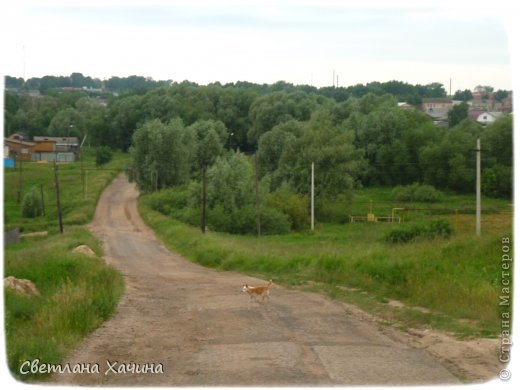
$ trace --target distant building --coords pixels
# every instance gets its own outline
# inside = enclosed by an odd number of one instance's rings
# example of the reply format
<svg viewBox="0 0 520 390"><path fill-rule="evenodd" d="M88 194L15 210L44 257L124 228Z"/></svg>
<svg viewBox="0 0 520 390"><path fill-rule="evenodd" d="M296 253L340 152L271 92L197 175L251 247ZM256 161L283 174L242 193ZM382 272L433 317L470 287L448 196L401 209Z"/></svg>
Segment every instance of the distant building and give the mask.
<svg viewBox="0 0 520 390"><path fill-rule="evenodd" d="M29 141L28 140L27 136L23 133L13 133L7 138L21 141L27 140L25 141Z"/></svg>
<svg viewBox="0 0 520 390"><path fill-rule="evenodd" d="M476 89L473 93L473 99L469 102L473 109L482 111L495 112L499 112L508 113L512 112L513 107L512 102L512 91L509 91L507 96L500 101L496 99L496 92L488 92L482 89Z"/></svg>
<svg viewBox="0 0 520 390"><path fill-rule="evenodd" d="M58 137L36 136L32 139L38 144L41 145L33 155L32 161L41 161L43 160L48 161L71 162L75 161L79 150L79 137Z"/></svg>
<svg viewBox="0 0 520 390"><path fill-rule="evenodd" d="M7 149L7 155L3 157L9 157L16 161L48 161L69 162L75 161L79 150L79 139L76 137L55 137L35 136L33 141L24 140L22 134L14 134L9 137L4 139L4 154Z"/></svg>
<svg viewBox="0 0 520 390"><path fill-rule="evenodd" d="M476 121L477 121L478 117L482 114L486 112L485 110L482 110L470 108L470 109L468 112L468 117L473 120Z"/></svg>
<svg viewBox="0 0 520 390"><path fill-rule="evenodd" d="M484 111L486 112L482 112L477 118L476 121L485 126L495 121L505 113L499 112L492 112Z"/></svg>
<svg viewBox="0 0 520 390"><path fill-rule="evenodd" d="M56 146L55 151L60 152L72 152L76 153L79 149L79 137L61 137L39 136L34 136L33 139L36 142L44 142L48 141L55 142Z"/></svg>
<svg viewBox="0 0 520 390"><path fill-rule="evenodd" d="M435 125L439 127L448 127L449 124L448 119L448 112L453 108L454 104L452 100L448 98L424 98L422 102L422 110L431 117Z"/></svg>
<svg viewBox="0 0 520 390"><path fill-rule="evenodd" d="M422 110L425 112L436 110L446 110L446 112L450 110L453 106L453 102L451 99L447 98L426 98L422 99Z"/></svg>
<svg viewBox="0 0 520 390"><path fill-rule="evenodd" d="M35 142L25 141L20 138L19 134L14 134L10 137L4 139L4 151L7 146L8 156L3 156L11 158L16 161L31 161L32 155L34 151L36 144Z"/></svg>
<svg viewBox="0 0 520 390"><path fill-rule="evenodd" d="M403 109L412 110L410 109L414 109L416 108L412 105L406 102L398 102L398 107Z"/></svg>

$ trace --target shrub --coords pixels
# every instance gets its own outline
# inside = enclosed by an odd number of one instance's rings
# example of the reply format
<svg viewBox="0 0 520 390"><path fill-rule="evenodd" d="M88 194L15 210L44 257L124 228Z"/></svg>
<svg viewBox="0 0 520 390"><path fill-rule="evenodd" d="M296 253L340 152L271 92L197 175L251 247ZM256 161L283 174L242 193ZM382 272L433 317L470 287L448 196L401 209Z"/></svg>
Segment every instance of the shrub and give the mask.
<svg viewBox="0 0 520 390"><path fill-rule="evenodd" d="M449 221L445 219L439 219L441 220L436 220L431 222L430 224L428 234L432 237L438 236L448 238L453 234L453 229Z"/></svg>
<svg viewBox="0 0 520 390"><path fill-rule="evenodd" d="M277 210L286 215L289 219L292 230L301 230L307 227L309 224L308 197L301 194L296 194L284 191L278 191L268 195L265 201L265 205L269 207Z"/></svg>
<svg viewBox="0 0 520 390"><path fill-rule="evenodd" d="M239 210L235 210L230 213L225 212L224 207L217 206L209 210L208 215L208 224L212 230L221 231L236 234L257 234L256 211L255 207L250 205ZM276 209L268 207L262 207L261 212L261 234L284 234L290 232L290 226L289 217Z"/></svg>
<svg viewBox="0 0 520 390"><path fill-rule="evenodd" d="M437 190L431 185L423 185L416 183L410 185L404 186L398 186L394 188L391 194L394 201L405 202L420 202L435 203L440 201L442 197L442 192Z"/></svg>
<svg viewBox="0 0 520 390"><path fill-rule="evenodd" d="M498 164L493 167L484 169L482 177L482 191L484 195L492 197L511 199L512 195L512 171L511 167Z"/></svg>
<svg viewBox="0 0 520 390"><path fill-rule="evenodd" d="M418 224L406 225L394 229L387 234L385 238L387 242L396 243L406 243L420 237L424 237L430 239L437 237L449 238L453 234L453 230L448 220L443 219L439 220L435 220L426 225L427 224Z"/></svg>
<svg viewBox="0 0 520 390"><path fill-rule="evenodd" d="M165 190L162 190L154 193L149 196L148 200L149 204L152 209L161 213L165 215L169 215L177 210L181 210L188 206L189 192L186 187L176 187Z"/></svg>
<svg viewBox="0 0 520 390"><path fill-rule="evenodd" d="M40 191L37 186L33 186L28 193L27 192L23 198L22 205L22 213L23 217L34 218L43 215L43 207L41 195Z"/></svg>
<svg viewBox="0 0 520 390"><path fill-rule="evenodd" d="M231 214L226 213L224 209L221 205L218 205L208 211L208 224L211 230L220 231L231 232L233 224L233 218Z"/></svg>
<svg viewBox="0 0 520 390"><path fill-rule="evenodd" d="M188 207L181 210L173 210L171 214L172 217L177 219L184 223L194 226L200 227L201 217L201 213L200 209L190 208L192 207Z"/></svg>
<svg viewBox="0 0 520 390"><path fill-rule="evenodd" d="M112 160L112 152L109 146L99 146L96 150L96 159L95 157L96 165L99 166L104 165Z"/></svg>
<svg viewBox="0 0 520 390"><path fill-rule="evenodd" d="M291 226L290 217L276 209L268 207L263 207L261 214L261 226L262 234L285 234L290 232Z"/></svg>
<svg viewBox="0 0 520 390"><path fill-rule="evenodd" d="M388 233L385 237L386 241L393 243L406 243L411 241L421 234L421 229L417 226L413 226L411 227L406 227L398 228L394 229Z"/></svg>

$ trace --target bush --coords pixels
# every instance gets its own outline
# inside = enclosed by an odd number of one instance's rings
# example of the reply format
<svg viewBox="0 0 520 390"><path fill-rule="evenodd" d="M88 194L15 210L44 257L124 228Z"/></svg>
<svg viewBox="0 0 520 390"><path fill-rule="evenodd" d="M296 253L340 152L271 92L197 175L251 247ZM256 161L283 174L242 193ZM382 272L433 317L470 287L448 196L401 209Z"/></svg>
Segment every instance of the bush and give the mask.
<svg viewBox="0 0 520 390"><path fill-rule="evenodd" d="M267 207L275 209L286 215L289 219L292 230L302 230L309 226L308 196L300 194L296 194L284 191L278 191L268 195L265 200L265 204Z"/></svg>
<svg viewBox="0 0 520 390"><path fill-rule="evenodd" d="M498 164L493 167L484 169L482 177L482 193L487 196L498 198L512 199L512 168L504 165Z"/></svg>
<svg viewBox="0 0 520 390"><path fill-rule="evenodd" d="M291 228L291 224L289 216L273 208L263 207L261 214L261 226L262 234L284 234L289 233Z"/></svg>
<svg viewBox="0 0 520 390"><path fill-rule="evenodd" d="M96 166L100 166L105 164L111 161L112 159L112 152L109 146L99 146L96 150L96 156L95 160L96 162Z"/></svg>
<svg viewBox="0 0 520 390"><path fill-rule="evenodd" d="M208 220L207 222L211 230L229 232L233 231L233 218L231 214L226 213L224 209L221 205L218 205L208 211Z"/></svg>
<svg viewBox="0 0 520 390"><path fill-rule="evenodd" d="M165 215L170 215L178 210L182 210L187 207L190 194L187 187L176 187L165 190L161 190L150 195L148 199L150 207L154 210L159 212Z"/></svg>
<svg viewBox="0 0 520 390"><path fill-rule="evenodd" d="M37 186L33 186L27 194L23 197L22 206L22 213L23 217L34 218L43 215L43 205L40 191Z"/></svg>
<svg viewBox="0 0 520 390"><path fill-rule="evenodd" d="M385 238L387 242L396 243L407 243L417 238L422 237L432 239L436 237L449 238L453 234L453 230L448 220L442 219L433 221L428 224L417 224L407 225L394 229L387 234Z"/></svg>
<svg viewBox="0 0 520 390"><path fill-rule="evenodd" d="M232 211L231 213L227 213L222 206L216 206L208 211L208 224L211 230L220 231L236 234L257 234L256 214L256 210L254 206L249 205L241 209ZM261 212L261 232L263 235L276 234L287 234L290 230L290 224L289 217L276 209L268 207L262 207Z"/></svg>
<svg viewBox="0 0 520 390"><path fill-rule="evenodd" d="M428 234L432 237L438 236L446 238L449 238L453 233L453 229L449 221L445 219L439 219L441 220L436 220L431 222L429 227Z"/></svg>
<svg viewBox="0 0 520 390"><path fill-rule="evenodd" d="M410 185L404 186L398 186L394 188L391 194L394 201L405 202L418 202L435 203L440 201L442 197L442 192L437 190L431 185L423 185L416 183Z"/></svg>

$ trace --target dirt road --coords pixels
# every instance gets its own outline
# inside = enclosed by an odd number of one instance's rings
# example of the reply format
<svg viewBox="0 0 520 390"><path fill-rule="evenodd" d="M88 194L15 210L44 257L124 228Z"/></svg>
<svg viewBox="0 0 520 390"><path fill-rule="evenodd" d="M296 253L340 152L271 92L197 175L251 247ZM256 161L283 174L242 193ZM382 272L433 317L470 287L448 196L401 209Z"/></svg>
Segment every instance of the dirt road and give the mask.
<svg viewBox="0 0 520 390"><path fill-rule="evenodd" d="M125 276L126 290L115 314L89 337L67 360L72 365L78 363L99 364L99 374L60 374L53 377L56 382L89 385L169 385L173 386L200 385L354 385L381 384L385 385L457 383L457 379L425 350L412 348L383 332L378 324L352 315L343 304L319 295L287 289L274 285L269 304L249 303L247 296L240 291L243 282L255 285L265 281L230 272L218 272L198 266L167 250L144 224L138 214L136 201L138 193L121 175L102 194L92 226L93 232L102 240L107 262L120 270ZM112 373L106 360L119 369L121 363L154 364L154 370L164 373Z"/></svg>

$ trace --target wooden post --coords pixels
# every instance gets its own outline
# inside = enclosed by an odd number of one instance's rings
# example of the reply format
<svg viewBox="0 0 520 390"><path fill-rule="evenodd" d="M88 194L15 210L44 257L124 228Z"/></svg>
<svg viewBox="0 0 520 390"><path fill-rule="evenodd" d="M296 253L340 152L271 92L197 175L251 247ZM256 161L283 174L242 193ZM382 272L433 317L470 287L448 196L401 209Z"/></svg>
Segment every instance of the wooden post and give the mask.
<svg viewBox="0 0 520 390"><path fill-rule="evenodd" d="M314 163L311 163L311 229L313 232L314 228L314 217L315 219L314 212Z"/></svg>
<svg viewBox="0 0 520 390"><path fill-rule="evenodd" d="M56 196L57 202L58 216L60 233L63 234L63 229L62 212L60 198L59 180L58 177L58 166L55 159L54 161L54 176L55 182Z"/></svg>
<svg viewBox="0 0 520 390"><path fill-rule="evenodd" d="M203 164L202 171L202 203L201 224L201 230L204 235L206 231L206 218L207 220L206 211L206 201L207 195L206 180L207 166Z"/></svg>
<svg viewBox="0 0 520 390"><path fill-rule="evenodd" d="M261 211L260 204L259 183L259 162L256 152L254 157L255 161L255 182L256 204L256 218L257 236L260 237L261 235Z"/></svg>
<svg viewBox="0 0 520 390"><path fill-rule="evenodd" d="M480 173L481 167L481 158L480 154L481 150L480 145L480 139L477 139L476 152L476 235L478 238L481 234L481 171Z"/></svg>
<svg viewBox="0 0 520 390"><path fill-rule="evenodd" d="M18 184L17 199L17 203L20 204L21 203L22 193L23 180L22 171L22 158L21 149L20 152L18 154L18 163L19 167Z"/></svg>
<svg viewBox="0 0 520 390"><path fill-rule="evenodd" d="M79 154L80 160L81 178L83 189L84 194L84 198L86 198L86 188L85 173L83 161L83 155L81 149L81 145L80 147Z"/></svg>
<svg viewBox="0 0 520 390"><path fill-rule="evenodd" d="M45 216L45 204L44 199L43 184L40 184L41 204L42 202L42 215Z"/></svg>
<svg viewBox="0 0 520 390"><path fill-rule="evenodd" d="M86 199L87 195L87 189L88 183L87 179L88 181L87 175L88 171L86 169L84 173L85 177L84 180L85 184L84 189L84 196Z"/></svg>

